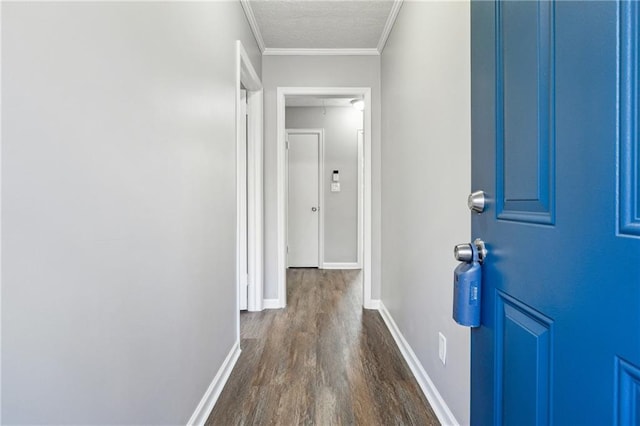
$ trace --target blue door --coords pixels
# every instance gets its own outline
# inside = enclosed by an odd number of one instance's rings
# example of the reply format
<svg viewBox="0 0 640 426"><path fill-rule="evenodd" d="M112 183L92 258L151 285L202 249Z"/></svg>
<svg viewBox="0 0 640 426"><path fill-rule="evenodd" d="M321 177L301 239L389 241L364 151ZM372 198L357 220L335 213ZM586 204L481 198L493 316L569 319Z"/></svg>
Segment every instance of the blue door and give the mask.
<svg viewBox="0 0 640 426"><path fill-rule="evenodd" d="M483 266L481 327L472 330L471 420L474 425L640 425L640 5L635 1L472 1L472 189L485 191L489 202L484 212L472 216L472 237L484 239L489 252Z"/></svg>

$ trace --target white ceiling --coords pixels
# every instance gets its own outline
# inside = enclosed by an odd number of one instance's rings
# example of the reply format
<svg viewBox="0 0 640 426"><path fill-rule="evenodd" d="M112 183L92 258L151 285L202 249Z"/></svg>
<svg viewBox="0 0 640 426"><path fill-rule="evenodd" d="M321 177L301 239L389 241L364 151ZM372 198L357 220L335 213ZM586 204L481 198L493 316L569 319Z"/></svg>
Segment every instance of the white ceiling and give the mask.
<svg viewBox="0 0 640 426"><path fill-rule="evenodd" d="M268 54L270 50L293 49L342 49L380 51L386 41L402 1L395 0L241 0L261 50Z"/></svg>

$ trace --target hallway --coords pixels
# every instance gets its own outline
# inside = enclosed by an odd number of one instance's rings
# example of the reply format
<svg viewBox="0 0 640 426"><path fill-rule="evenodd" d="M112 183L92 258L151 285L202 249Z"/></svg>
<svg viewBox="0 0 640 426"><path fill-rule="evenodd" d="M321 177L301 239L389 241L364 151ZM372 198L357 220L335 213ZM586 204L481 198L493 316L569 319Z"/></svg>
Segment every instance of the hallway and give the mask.
<svg viewBox="0 0 640 426"><path fill-rule="evenodd" d="M293 425L297 424L438 425L437 419L423 395L378 312L362 309L361 271L356 270L289 269L287 273L287 308L283 310L270 310L254 313L241 313L241 355L206 424L213 425L267 424Z"/></svg>

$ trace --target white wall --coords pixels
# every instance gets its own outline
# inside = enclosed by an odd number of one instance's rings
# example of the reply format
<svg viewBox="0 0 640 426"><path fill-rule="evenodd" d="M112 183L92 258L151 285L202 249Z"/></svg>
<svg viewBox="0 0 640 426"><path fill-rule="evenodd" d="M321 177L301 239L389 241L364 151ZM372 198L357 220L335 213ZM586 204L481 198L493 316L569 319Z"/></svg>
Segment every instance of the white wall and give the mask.
<svg viewBox="0 0 640 426"><path fill-rule="evenodd" d="M276 260L277 250L277 159L276 145L277 139L276 113L277 109L276 92L277 87L371 87L372 97L372 255L372 299L380 299L380 229L381 224L380 191L381 185L380 176L380 56L263 56L262 78L265 100L264 125L264 174L265 234L265 281L264 298L273 299L278 297Z"/></svg>
<svg viewBox="0 0 640 426"><path fill-rule="evenodd" d="M261 59L238 1L201 3L3 3L2 7L2 421L8 424L183 424L188 420L236 339L235 232L235 39L241 39L258 71Z"/></svg>
<svg viewBox="0 0 640 426"><path fill-rule="evenodd" d="M357 263L358 199L358 131L363 129L363 113L351 107L286 107L286 129L324 128L324 199L323 213L324 217L324 261L331 263ZM341 188L340 192L331 192L332 170L339 170Z"/></svg>
<svg viewBox="0 0 640 426"><path fill-rule="evenodd" d="M463 424L469 423L469 335L469 330L459 326L451 319L452 303L452 275L456 264L452 254L453 245L470 241L470 214L466 206L466 198L470 190L470 47L469 2L405 2L402 8L382 56L383 121L382 126L382 300L458 421ZM438 331L446 336L448 345L447 364L443 366L438 357Z"/></svg>

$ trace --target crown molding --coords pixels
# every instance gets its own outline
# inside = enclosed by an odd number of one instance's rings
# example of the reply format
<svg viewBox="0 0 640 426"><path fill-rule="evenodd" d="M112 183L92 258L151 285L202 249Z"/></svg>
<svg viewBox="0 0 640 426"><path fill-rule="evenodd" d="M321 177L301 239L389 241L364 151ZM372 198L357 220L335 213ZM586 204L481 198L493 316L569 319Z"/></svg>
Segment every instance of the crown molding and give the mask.
<svg viewBox="0 0 640 426"><path fill-rule="evenodd" d="M256 19L249 0L240 0L241 5L243 9L257 44L260 52L265 52L265 44Z"/></svg>
<svg viewBox="0 0 640 426"><path fill-rule="evenodd" d="M393 27L397 18L399 12L403 3L403 0L394 0L392 7L384 28L377 46L377 50L381 55Z"/></svg>
<svg viewBox="0 0 640 426"><path fill-rule="evenodd" d="M376 48L299 48L267 48L263 50L263 55L268 56L312 56L310 55L327 56L376 56L380 54Z"/></svg>

